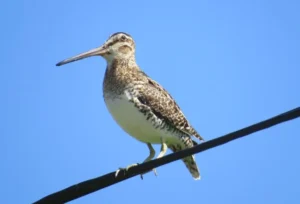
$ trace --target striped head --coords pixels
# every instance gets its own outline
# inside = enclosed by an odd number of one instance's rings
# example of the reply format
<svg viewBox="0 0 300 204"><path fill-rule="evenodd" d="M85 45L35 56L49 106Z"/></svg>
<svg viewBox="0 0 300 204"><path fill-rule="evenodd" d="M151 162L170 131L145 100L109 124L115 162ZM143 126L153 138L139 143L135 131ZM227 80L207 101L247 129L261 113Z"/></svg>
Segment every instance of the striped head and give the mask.
<svg viewBox="0 0 300 204"><path fill-rule="evenodd" d="M133 39L129 34L122 32L118 32L111 35L104 44L99 47L72 57L64 60L56 64L58 66L62 65L79 60L89 57L94 56L101 56L106 59L106 60L109 64L111 62L115 59L126 59L134 57L135 53L135 44Z"/></svg>

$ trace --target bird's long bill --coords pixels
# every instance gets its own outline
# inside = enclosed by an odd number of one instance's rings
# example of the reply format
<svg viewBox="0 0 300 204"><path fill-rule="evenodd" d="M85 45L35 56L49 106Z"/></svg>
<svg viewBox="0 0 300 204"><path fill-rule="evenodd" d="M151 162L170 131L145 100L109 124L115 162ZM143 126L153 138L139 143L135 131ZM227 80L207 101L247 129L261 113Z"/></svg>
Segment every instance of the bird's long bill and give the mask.
<svg viewBox="0 0 300 204"><path fill-rule="evenodd" d="M65 64L79 60L89 57L94 56L99 56L103 55L106 51L102 46L97 48L96 48L86 52L80 54L70 58L64 60L56 64L56 66L60 66Z"/></svg>

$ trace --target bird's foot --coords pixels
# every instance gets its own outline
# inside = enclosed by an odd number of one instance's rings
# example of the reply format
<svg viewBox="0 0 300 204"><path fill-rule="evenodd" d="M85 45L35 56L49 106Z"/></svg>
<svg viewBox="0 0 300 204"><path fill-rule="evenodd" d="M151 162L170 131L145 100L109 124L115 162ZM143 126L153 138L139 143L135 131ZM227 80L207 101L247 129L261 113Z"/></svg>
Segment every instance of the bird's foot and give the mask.
<svg viewBox="0 0 300 204"><path fill-rule="evenodd" d="M125 168L120 167L116 172L115 175L115 177L117 177L120 171L124 171L124 174L131 168L135 166L139 165L139 163L134 163L136 164L132 164L130 165Z"/></svg>
<svg viewBox="0 0 300 204"><path fill-rule="evenodd" d="M139 165L139 163L134 163L136 164L132 164L128 166L125 168L120 167L116 172L115 175L116 178L120 172L120 171L124 171L124 173L125 175L127 171L131 168L135 166ZM143 175L151 171L153 171L155 176L157 176L157 173L155 167L154 169L144 172L141 174L140 175L140 176L143 181Z"/></svg>

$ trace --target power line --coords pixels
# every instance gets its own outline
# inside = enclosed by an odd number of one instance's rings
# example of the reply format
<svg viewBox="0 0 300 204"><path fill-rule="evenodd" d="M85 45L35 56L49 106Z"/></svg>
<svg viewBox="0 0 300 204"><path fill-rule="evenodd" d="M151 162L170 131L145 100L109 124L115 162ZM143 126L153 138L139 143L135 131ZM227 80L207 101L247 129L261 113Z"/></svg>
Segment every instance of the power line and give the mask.
<svg viewBox="0 0 300 204"><path fill-rule="evenodd" d="M115 171L102 176L79 183L57 192L47 196L35 202L35 204L56 203L64 203L75 199L96 191L130 178L152 169L169 163L183 158L196 153L202 152L209 149L222 145L226 143L264 129L269 128L278 124L300 117L300 107L294 109L271 118L266 120L247 127L228 134L208 141L200 144L192 148L188 149L164 156L162 158L153 160L131 168L126 173L122 170L119 172L118 177L115 177Z"/></svg>

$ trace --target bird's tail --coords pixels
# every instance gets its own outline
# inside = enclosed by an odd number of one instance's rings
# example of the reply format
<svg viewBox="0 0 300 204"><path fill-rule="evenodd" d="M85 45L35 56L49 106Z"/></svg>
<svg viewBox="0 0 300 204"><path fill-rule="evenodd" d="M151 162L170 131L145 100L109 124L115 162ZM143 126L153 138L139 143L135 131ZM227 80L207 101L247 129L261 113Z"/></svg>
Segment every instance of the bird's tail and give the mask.
<svg viewBox="0 0 300 204"><path fill-rule="evenodd" d="M200 178L200 173L195 160L195 156L193 155L186 157L182 159L188 169L192 175L195 180L199 180ZM173 152L177 152L187 148L193 147L197 143L193 141L190 137L184 139L190 141L184 141L180 143L171 145L168 145L168 146Z"/></svg>

